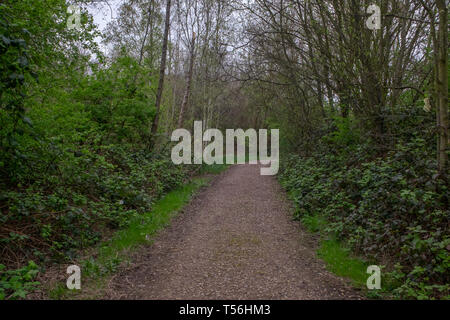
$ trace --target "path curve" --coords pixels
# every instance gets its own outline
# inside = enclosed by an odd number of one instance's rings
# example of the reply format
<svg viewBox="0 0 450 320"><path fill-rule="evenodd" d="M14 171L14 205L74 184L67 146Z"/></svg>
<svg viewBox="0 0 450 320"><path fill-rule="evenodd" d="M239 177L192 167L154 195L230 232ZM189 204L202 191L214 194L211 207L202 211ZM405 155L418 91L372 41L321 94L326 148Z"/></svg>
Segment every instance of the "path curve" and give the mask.
<svg viewBox="0 0 450 320"><path fill-rule="evenodd" d="M215 179L211 186L201 192L172 223L169 227L160 234L151 246L140 250L131 268L123 270L113 278L107 291L107 298L116 299L360 299L358 293L351 288L346 281L333 275L326 271L323 262L316 258L314 244L310 235L302 230L298 222L292 221L291 209L283 191L274 177L259 175L259 165L234 165Z"/></svg>

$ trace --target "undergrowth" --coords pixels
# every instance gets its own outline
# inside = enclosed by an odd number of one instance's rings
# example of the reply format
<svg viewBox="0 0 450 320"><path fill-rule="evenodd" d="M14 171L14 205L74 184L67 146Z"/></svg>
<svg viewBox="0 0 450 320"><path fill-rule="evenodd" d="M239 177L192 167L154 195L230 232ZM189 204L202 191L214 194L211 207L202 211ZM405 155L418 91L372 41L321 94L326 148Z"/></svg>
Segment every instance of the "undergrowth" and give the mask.
<svg viewBox="0 0 450 320"><path fill-rule="evenodd" d="M95 253L91 253L89 257L79 262L81 268L84 284L88 286L102 288L107 276L117 271L119 267L130 262L130 254L141 245L150 244L159 231L170 224L171 219L186 205L194 194L201 188L208 185L211 178L201 176L192 179L189 183L183 185L169 192L155 203L151 211L136 217L130 221L127 227L116 232L111 239L100 243L95 250ZM50 298L55 299L77 298L79 295L85 293L69 290L65 287L65 283L58 283L48 290ZM218 174L228 168L228 165L212 165L203 167L199 170L201 175L208 174Z"/></svg>
<svg viewBox="0 0 450 320"><path fill-rule="evenodd" d="M313 231L321 230L327 235L348 246L353 252L378 265L383 266L384 289L387 294L395 298L416 299L448 299L450 295L450 256L449 218L450 214L448 203L449 192L448 185L441 180L435 179L437 170L432 148L426 139L410 135L389 152L380 155L373 152L370 142L363 143L360 139L352 138L348 128L338 128L323 139L322 145L329 145L308 157L293 154L283 160L279 177L281 183L290 195L296 206L295 218L302 220ZM321 250L325 259L334 246L333 242L328 242Z"/></svg>

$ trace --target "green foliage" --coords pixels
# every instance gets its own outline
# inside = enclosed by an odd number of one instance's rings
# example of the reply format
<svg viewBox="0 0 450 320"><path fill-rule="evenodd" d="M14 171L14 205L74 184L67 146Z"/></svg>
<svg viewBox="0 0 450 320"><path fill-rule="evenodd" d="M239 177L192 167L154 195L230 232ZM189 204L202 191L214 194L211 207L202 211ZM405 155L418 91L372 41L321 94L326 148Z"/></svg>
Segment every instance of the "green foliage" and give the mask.
<svg viewBox="0 0 450 320"><path fill-rule="evenodd" d="M101 283L103 277L116 271L121 264L128 259L128 253L134 248L142 244L151 242L156 234L163 228L169 224L172 219L201 187L205 186L209 183L209 178L194 178L191 182L175 189L169 192L154 204L152 210L131 219L128 226L116 232L112 238L99 244L95 258L91 256L81 262L82 269L84 275L96 280ZM51 289L50 294L51 298L60 299L77 293L66 290L64 286L58 285Z"/></svg>
<svg viewBox="0 0 450 320"><path fill-rule="evenodd" d="M318 252L319 257L323 259L327 264L328 269L337 275L349 278L353 281L354 285L363 288L366 286L366 281L368 277L367 270L368 264L360 259L352 257L349 249L342 246L342 244L335 240L326 240L322 242Z"/></svg>
<svg viewBox="0 0 450 320"><path fill-rule="evenodd" d="M151 210L145 214L137 216L131 220L127 228L118 232L114 237L101 251L102 256L109 256L121 251L146 242L159 230L168 224L173 216L191 197L195 191L206 184L206 180L202 179L195 179L190 183L182 186L170 192L157 202Z"/></svg>
<svg viewBox="0 0 450 320"><path fill-rule="evenodd" d="M13 270L6 270L6 267L0 263L0 300L8 299L12 299L25 298L28 293L36 289L36 286L39 285L39 282L33 281L39 271L38 267L33 261L29 261L27 265L21 268Z"/></svg>
<svg viewBox="0 0 450 320"><path fill-rule="evenodd" d="M13 232L1 240L3 244L8 244L9 250L18 250L26 254L33 254L25 248L37 239L46 245L55 258L73 257L76 249L92 245L100 239L103 227L122 228L127 226L133 218L151 210L153 202L169 190L181 185L187 177L187 171L182 167L173 165L170 159L156 159L143 152L127 153L131 150L115 146L100 149L104 154L91 153L72 159L73 163L64 161L60 168L60 175L48 176L46 181L40 181L25 188L23 192L9 191L2 193L2 200L7 206L9 214L0 216L4 225L14 225L18 228L27 226L27 235L21 236Z"/></svg>
<svg viewBox="0 0 450 320"><path fill-rule="evenodd" d="M318 230L322 219L328 221L325 231L348 243L355 252L364 255L371 260L382 261L386 259L400 265L402 272L395 274L396 281L392 282L392 292L399 297L410 298L441 298L449 295L450 279L448 219L450 215L448 204L449 188L444 182L434 179L437 170L433 155L425 139L413 136L409 140L399 144L384 156L374 158L369 150L370 144L354 144L355 151L351 153L341 152L318 152L313 157L307 158L292 155L282 161L282 169L279 176L282 184L290 194L297 207L295 217L302 220L312 230ZM331 150L336 150L335 146L343 141L339 139L332 141Z"/></svg>
<svg viewBox="0 0 450 320"><path fill-rule="evenodd" d="M314 233L321 232L324 228L326 224L327 221L322 216L312 214L314 215L306 215L302 216L301 221L304 226L306 226L309 231Z"/></svg>
<svg viewBox="0 0 450 320"><path fill-rule="evenodd" d="M30 119L25 116L25 109L24 105L25 91L24 85L26 80L30 78L31 72L30 65L29 50L26 39L28 39L30 34L28 30L14 23L10 12L5 4L0 4L0 151L0 170L10 170L14 166L14 162L25 156L17 150L18 137L24 135L25 132L32 123Z"/></svg>
<svg viewBox="0 0 450 320"><path fill-rule="evenodd" d="M155 114L154 93L157 76L142 77L148 70L125 51L106 64L94 38L99 34L90 16L83 12L82 31L69 30L66 25L68 3L64 0L35 1L31 0L15 1L7 0L0 3L0 249L2 253L0 260L8 269L31 258L44 265L53 261L69 261L75 258L79 250L97 243L113 230L123 229L152 210L154 203L169 191L183 185L192 173L189 168L174 165L167 150L150 152L148 144L151 123ZM31 286L20 291L20 298ZM6 297L14 298L8 290ZM114 262L107 269L115 268Z"/></svg>
<svg viewBox="0 0 450 320"><path fill-rule="evenodd" d="M218 164L206 165L204 164L201 168L201 173L206 174L218 174L227 169L230 165L228 165L224 163L225 164Z"/></svg>
<svg viewBox="0 0 450 320"><path fill-rule="evenodd" d="M356 127L355 123L348 116L347 118L335 116L333 119L333 122L337 129L331 131L329 134L324 136L323 139L325 142L335 146L341 150L347 151L351 151L352 147L357 145L360 140L360 134Z"/></svg>

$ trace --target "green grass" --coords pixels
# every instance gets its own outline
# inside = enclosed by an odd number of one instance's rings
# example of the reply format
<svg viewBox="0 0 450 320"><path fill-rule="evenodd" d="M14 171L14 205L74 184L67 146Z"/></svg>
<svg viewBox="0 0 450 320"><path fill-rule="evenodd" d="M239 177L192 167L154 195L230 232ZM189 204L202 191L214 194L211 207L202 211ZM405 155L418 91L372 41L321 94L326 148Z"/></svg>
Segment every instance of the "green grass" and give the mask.
<svg viewBox="0 0 450 320"><path fill-rule="evenodd" d="M225 164L218 164L206 165L206 164L201 168L200 173L205 174L218 174L230 167L230 165L223 163Z"/></svg>
<svg viewBox="0 0 450 320"><path fill-rule="evenodd" d="M342 277L349 278L352 282L354 286L362 289L366 289L366 283L367 279L370 275L366 273L369 264L362 259L351 254L351 250L346 247L342 242L329 238L325 230L328 224L327 220L324 216L317 214L312 214L308 215L304 215L300 220L302 224L306 227L309 232L321 234L320 246L317 253L320 258L325 261L328 270L337 275Z"/></svg>
<svg viewBox="0 0 450 320"><path fill-rule="evenodd" d="M171 220L184 205L188 203L194 193L200 188L208 184L208 179L204 178L194 178L191 182L181 187L170 192L158 201L155 204L152 211L140 216L132 221L126 229L118 231L110 241L104 243L101 247L97 258L97 262L105 266L109 269L114 269L114 259L120 258L121 252L128 250L145 243L151 243L155 234L169 224ZM116 261L117 265L121 261ZM112 265L109 268L108 264Z"/></svg>
<svg viewBox="0 0 450 320"><path fill-rule="evenodd" d="M202 187L208 185L211 178L198 177L191 180L191 182L181 187L170 192L158 201L155 204L151 211L132 220L128 227L115 233L111 239L102 243L99 247L94 258L93 256L80 262L83 274L82 286L102 288L103 284L103 280L106 275L113 273L117 270L121 263L129 259L129 253L141 245L151 243L158 232L165 227L170 224L171 219L187 204L195 193ZM79 298L78 294L82 294L82 292L68 290L65 285L60 283L49 290L49 297L53 299L64 299ZM207 173L218 173L229 167L225 165L214 165L207 169Z"/></svg>
<svg viewBox="0 0 450 320"><path fill-rule="evenodd" d="M356 287L365 288L367 279L370 275L366 273L369 264L359 258L351 256L350 249L346 248L339 242L335 240L322 240L321 245L317 252L319 257L325 261L327 265L327 269L337 275L343 277L350 278Z"/></svg>

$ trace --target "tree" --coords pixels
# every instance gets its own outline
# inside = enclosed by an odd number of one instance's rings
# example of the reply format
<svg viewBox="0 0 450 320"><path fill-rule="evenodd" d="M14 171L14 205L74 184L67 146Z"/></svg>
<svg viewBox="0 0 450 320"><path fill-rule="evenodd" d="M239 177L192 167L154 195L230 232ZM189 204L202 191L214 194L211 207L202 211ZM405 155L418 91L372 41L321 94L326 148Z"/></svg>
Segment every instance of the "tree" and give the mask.
<svg viewBox="0 0 450 320"><path fill-rule="evenodd" d="M448 132L448 54L448 8L444 0L437 0L437 4L439 19L439 29L436 43L437 45L435 55L437 55L435 71L437 75L436 99L438 103L438 116L439 138L438 163L438 168L440 176L443 177L447 175L448 161L448 141L449 137Z"/></svg>
<svg viewBox="0 0 450 320"><path fill-rule="evenodd" d="M153 121L151 129L151 135L152 133L150 145L152 148L154 145L159 123L160 110L162 98L164 82L165 71L166 67L167 51L168 43L168 37L170 26L170 20L171 0L167 0L166 6L165 21L165 26L163 38L162 51L159 74L159 80L157 92L155 105L156 111Z"/></svg>
<svg viewBox="0 0 450 320"><path fill-rule="evenodd" d="M189 63L188 72L186 78L186 86L182 103L180 109L178 120L178 127L181 128L183 124L185 110L186 110L191 90L193 73L194 64L195 56L195 32L193 32L192 40L190 45L189 56Z"/></svg>

